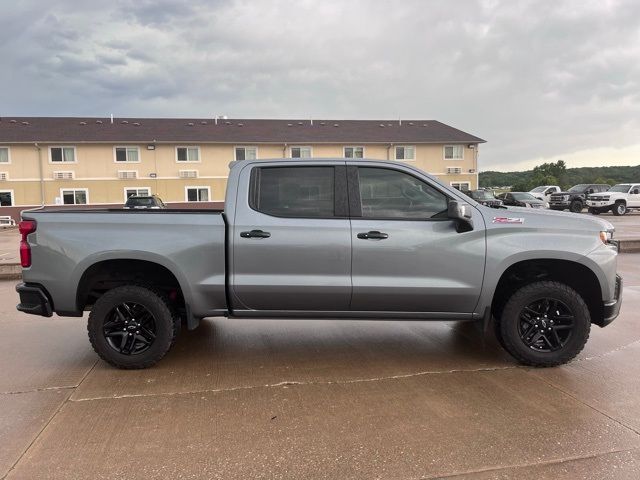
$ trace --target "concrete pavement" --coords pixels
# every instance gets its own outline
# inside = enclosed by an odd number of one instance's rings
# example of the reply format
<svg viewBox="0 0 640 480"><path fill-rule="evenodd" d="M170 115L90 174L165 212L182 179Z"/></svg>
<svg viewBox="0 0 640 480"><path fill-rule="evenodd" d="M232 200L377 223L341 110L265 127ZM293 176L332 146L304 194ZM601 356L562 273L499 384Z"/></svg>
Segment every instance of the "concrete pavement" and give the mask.
<svg viewBox="0 0 640 480"><path fill-rule="evenodd" d="M409 479L455 476L486 479L517 478L586 478L637 479L640 468L640 324L636 313L640 307L640 254L623 254L619 262L626 286L621 316L607 329L594 327L585 351L572 364L552 369L532 369L519 366L471 323L258 320L207 320L197 331L183 333L171 353L156 367L141 371L119 371L97 360L86 339L85 320L32 317L15 312L14 282L0 282L0 445L0 478L16 479L51 478L310 478L368 478Z"/></svg>

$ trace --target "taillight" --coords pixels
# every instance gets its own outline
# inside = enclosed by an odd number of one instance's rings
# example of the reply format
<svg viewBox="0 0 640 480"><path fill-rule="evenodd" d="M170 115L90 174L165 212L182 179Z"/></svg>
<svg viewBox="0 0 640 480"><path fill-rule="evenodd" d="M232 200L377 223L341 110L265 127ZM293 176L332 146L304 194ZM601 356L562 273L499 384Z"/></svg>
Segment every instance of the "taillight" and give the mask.
<svg viewBox="0 0 640 480"><path fill-rule="evenodd" d="M20 253L21 265L23 268L27 268L31 266L32 261L31 254L31 248L27 240L27 236L32 233L36 231L37 224L35 220L24 220L19 223L19 231L22 237L20 243Z"/></svg>

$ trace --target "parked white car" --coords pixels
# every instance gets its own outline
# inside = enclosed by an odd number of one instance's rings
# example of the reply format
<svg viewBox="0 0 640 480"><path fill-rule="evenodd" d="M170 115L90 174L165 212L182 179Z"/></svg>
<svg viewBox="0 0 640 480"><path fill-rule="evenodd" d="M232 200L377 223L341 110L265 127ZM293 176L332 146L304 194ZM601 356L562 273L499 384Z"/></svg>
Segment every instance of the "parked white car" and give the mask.
<svg viewBox="0 0 640 480"><path fill-rule="evenodd" d="M547 185L545 186L539 186L529 191L530 194L539 199L547 203L547 209L551 194L561 192L561 188L559 186L551 185Z"/></svg>
<svg viewBox="0 0 640 480"><path fill-rule="evenodd" d="M617 184L607 191L589 195L586 201L589 213L596 215L611 210L613 214L617 216L623 215L628 211L632 209L640 209L640 183L631 184L630 182L623 184Z"/></svg>

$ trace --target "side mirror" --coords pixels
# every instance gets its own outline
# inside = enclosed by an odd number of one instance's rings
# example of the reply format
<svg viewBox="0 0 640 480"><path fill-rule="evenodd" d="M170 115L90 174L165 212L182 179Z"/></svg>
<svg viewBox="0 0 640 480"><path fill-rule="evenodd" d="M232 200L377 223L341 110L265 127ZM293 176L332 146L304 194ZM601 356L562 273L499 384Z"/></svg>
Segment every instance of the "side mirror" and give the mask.
<svg viewBox="0 0 640 480"><path fill-rule="evenodd" d="M637 189L634 189L632 193L635 194L639 194L640 192L640 190L636 188Z"/></svg>
<svg viewBox="0 0 640 480"><path fill-rule="evenodd" d="M456 225L456 231L459 233L467 232L473 230L473 224L470 205L453 200L448 202L448 218L454 220Z"/></svg>
<svg viewBox="0 0 640 480"><path fill-rule="evenodd" d="M594 189L589 189L588 192L590 194L594 193Z"/></svg>

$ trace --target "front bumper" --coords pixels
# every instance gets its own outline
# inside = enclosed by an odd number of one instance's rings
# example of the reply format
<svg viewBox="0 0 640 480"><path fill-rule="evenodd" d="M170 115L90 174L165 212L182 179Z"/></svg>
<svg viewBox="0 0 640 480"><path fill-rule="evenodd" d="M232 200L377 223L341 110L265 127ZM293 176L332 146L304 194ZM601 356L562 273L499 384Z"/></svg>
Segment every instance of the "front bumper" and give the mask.
<svg viewBox="0 0 640 480"><path fill-rule="evenodd" d="M598 326L604 327L608 325L616 319L619 313L621 307L622 297L623 283L622 278L618 275L616 275L616 279L614 297L613 301L605 302L603 305L603 316L602 323Z"/></svg>
<svg viewBox="0 0 640 480"><path fill-rule="evenodd" d="M53 313L52 306L46 291L42 286L35 284L29 284L21 283L16 286L16 290L20 297L20 303L16 306L17 310L29 314L51 317Z"/></svg>
<svg viewBox="0 0 640 480"><path fill-rule="evenodd" d="M564 209L568 209L571 203L562 201L563 202L549 202L549 208L555 208Z"/></svg>
<svg viewBox="0 0 640 480"><path fill-rule="evenodd" d="M609 208L613 206L610 202L604 201L594 201L588 200L586 203L588 207L593 208L597 208L599 209L604 207Z"/></svg>

